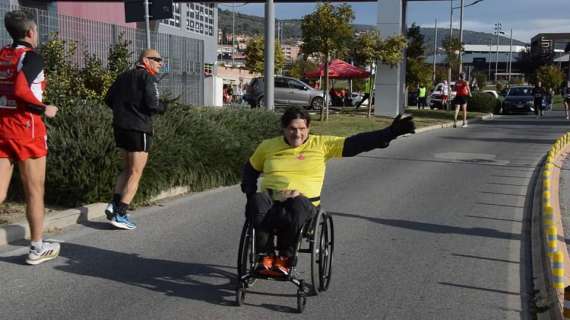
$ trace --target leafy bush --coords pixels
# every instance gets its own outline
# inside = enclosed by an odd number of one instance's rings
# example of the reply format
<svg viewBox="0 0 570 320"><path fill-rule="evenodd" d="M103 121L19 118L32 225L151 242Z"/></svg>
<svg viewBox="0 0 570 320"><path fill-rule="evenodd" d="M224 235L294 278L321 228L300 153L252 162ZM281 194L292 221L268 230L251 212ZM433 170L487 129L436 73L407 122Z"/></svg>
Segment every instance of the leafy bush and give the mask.
<svg viewBox="0 0 570 320"><path fill-rule="evenodd" d="M214 187L233 184L239 181L241 167L261 140L278 134L278 116L271 112L259 111L201 108L191 108L181 105L175 105L163 115L156 117L154 137L147 165L134 203L141 203L167 189L178 186L187 186L193 191L199 191ZM65 109L55 118L49 121L49 142L50 150L46 182L46 199L49 203L70 206L99 201L106 201L110 198L116 178L121 167L119 156L114 144L111 111L105 106L87 101L80 105Z"/></svg>
<svg viewBox="0 0 570 320"><path fill-rule="evenodd" d="M483 112L492 113L497 111L498 103L499 105L499 100L487 94L479 93L473 93L472 97L468 100L468 110L476 112Z"/></svg>

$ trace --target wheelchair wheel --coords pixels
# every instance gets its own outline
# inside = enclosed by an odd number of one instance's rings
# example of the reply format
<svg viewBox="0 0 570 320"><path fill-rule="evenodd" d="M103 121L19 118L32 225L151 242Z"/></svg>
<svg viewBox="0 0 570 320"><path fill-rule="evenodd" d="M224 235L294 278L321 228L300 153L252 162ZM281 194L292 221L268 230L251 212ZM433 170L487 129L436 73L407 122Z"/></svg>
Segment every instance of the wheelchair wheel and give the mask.
<svg viewBox="0 0 570 320"><path fill-rule="evenodd" d="M253 270L255 266L255 254L253 248L253 239L254 235L253 228L249 220L246 220L243 227L240 239L239 245L237 265L238 284L238 288L242 288L244 289L249 285L253 284L253 279L251 279L242 285L242 278L246 275L250 274Z"/></svg>
<svg viewBox="0 0 570 320"><path fill-rule="evenodd" d="M321 246L319 261L320 259L319 270L319 291L325 291L329 288L332 273L332 269L334 246L334 227L333 223L332 216L324 212L324 216L323 220L324 222L323 226L324 232L321 233L321 240L319 243L322 247Z"/></svg>
<svg viewBox="0 0 570 320"><path fill-rule="evenodd" d="M246 294L246 290L243 283L241 281L239 285L238 283L238 286L236 290L236 305L240 307L245 300Z"/></svg>
<svg viewBox="0 0 570 320"><path fill-rule="evenodd" d="M310 240L311 266L311 282L312 286L311 295L317 295L320 290L320 286L321 260L322 257L321 252L322 247L321 243L322 233L324 229L322 225L326 223L324 211L319 211L315 217L313 222L310 227L312 228L309 233L310 237L309 242Z"/></svg>

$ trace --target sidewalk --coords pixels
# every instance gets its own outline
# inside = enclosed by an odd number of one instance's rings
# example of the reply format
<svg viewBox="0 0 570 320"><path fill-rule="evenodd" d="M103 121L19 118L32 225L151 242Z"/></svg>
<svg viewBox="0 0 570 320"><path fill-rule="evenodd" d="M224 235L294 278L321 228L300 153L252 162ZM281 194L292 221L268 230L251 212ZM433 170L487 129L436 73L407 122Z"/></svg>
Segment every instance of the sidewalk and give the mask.
<svg viewBox="0 0 570 320"><path fill-rule="evenodd" d="M47 234L60 232L66 227L105 217L104 211L107 203L93 203L77 208L60 211L52 212L46 215L44 229ZM29 226L23 216L20 222L8 224L0 224L0 247L24 239L29 239L30 235ZM163 192L149 201L153 202L187 194L189 189L182 187L178 187ZM417 134L443 128L449 128L453 126L453 121L440 124L421 128L416 130ZM470 119L470 124L485 120L493 119L494 115L490 114L476 119ZM213 188L215 190L228 187Z"/></svg>

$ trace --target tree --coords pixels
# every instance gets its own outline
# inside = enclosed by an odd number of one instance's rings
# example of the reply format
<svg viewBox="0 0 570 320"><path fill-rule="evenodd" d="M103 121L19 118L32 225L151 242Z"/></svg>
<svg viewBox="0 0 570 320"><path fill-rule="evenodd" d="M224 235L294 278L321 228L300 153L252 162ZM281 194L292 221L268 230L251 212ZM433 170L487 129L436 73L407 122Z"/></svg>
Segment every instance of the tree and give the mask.
<svg viewBox="0 0 570 320"><path fill-rule="evenodd" d="M351 22L355 18L351 7L345 4L334 6L329 3L318 4L314 12L305 16L301 24L303 45L301 49L305 56L319 55L324 65L325 81L323 87L325 93L328 92L329 83L328 70L328 66L332 56L340 57L347 53L353 33ZM325 98L324 106L321 110L321 120L328 120L328 104Z"/></svg>
<svg viewBox="0 0 570 320"><path fill-rule="evenodd" d="M424 37L421 33L420 27L414 24L408 29L407 35L408 41L406 65L406 88L415 87L420 84L430 87L432 75L432 70L429 64L424 63L424 54L425 50L424 45Z"/></svg>
<svg viewBox="0 0 570 320"><path fill-rule="evenodd" d="M246 68L252 72L260 73L263 74L264 70L264 60L265 62L264 53L264 40L261 36L250 39L248 42L245 51L246 58L245 63ZM276 71L282 68L285 62L285 58L280 46L276 41L275 48L275 58L274 67Z"/></svg>
<svg viewBox="0 0 570 320"><path fill-rule="evenodd" d="M555 90L558 90L564 80L564 75L561 70L556 67L552 65L544 66L538 68L536 74L536 80L541 81L544 88L551 88Z"/></svg>
<svg viewBox="0 0 570 320"><path fill-rule="evenodd" d="M443 40L442 44L447 56L447 62L451 68L452 74L457 74L459 69L459 53L464 49L458 38L454 37L450 39L449 37L448 37Z"/></svg>
<svg viewBox="0 0 570 320"><path fill-rule="evenodd" d="M414 23L410 27L407 32L408 43L407 52L407 58L412 59L424 58L425 49L424 46L424 37L421 33L421 28Z"/></svg>
<svg viewBox="0 0 570 320"><path fill-rule="evenodd" d="M353 60L358 64L362 66L374 66L375 62L386 64L390 66L396 66L402 59L402 52L407 43L405 38L401 36L390 37L384 40L380 38L379 34L376 32L368 32L359 34L352 44L352 50ZM372 103L368 103L368 117L371 117ZM372 97L372 85L368 85L368 94ZM372 76L369 80L369 84L375 81ZM375 74L375 69L371 72Z"/></svg>
<svg viewBox="0 0 570 320"><path fill-rule="evenodd" d="M309 71L312 71L318 68L317 64L311 61L307 60L303 58L298 58L298 59L294 61L289 70L288 73L289 76L301 79L303 78L305 73Z"/></svg>

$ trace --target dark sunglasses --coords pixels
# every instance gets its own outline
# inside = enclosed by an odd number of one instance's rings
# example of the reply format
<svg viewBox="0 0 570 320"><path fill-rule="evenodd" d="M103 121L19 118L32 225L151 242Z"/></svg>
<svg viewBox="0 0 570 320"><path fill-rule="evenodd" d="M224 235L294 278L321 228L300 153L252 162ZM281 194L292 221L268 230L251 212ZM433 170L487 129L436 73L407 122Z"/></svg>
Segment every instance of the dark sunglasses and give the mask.
<svg viewBox="0 0 570 320"><path fill-rule="evenodd" d="M154 61L159 63L163 61L164 60L160 57L146 57L146 58Z"/></svg>

